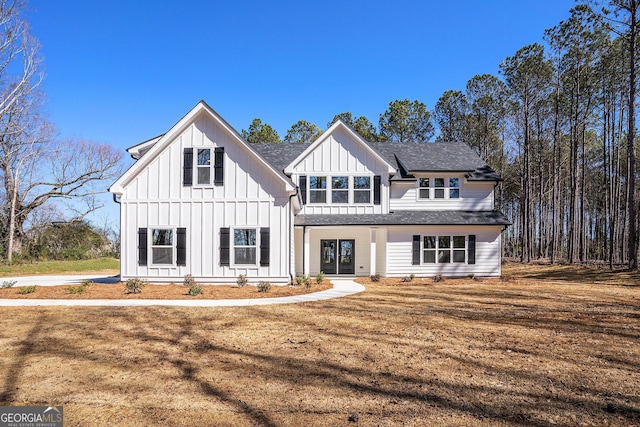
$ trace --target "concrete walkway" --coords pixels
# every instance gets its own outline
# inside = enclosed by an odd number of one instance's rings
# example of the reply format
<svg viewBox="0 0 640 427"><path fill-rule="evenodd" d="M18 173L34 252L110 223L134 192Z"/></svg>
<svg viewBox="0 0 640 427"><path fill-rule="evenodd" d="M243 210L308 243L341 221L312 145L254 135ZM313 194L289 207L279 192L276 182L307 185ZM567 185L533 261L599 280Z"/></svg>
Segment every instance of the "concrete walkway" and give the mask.
<svg viewBox="0 0 640 427"><path fill-rule="evenodd" d="M0 299L0 306L107 306L112 307L135 306L170 306L193 307L229 307L263 305L297 303L324 300L346 296L364 291L365 287L351 280L345 279L330 280L335 287L324 291L288 297L224 300L155 300L133 299L71 300L49 299ZM1 280L15 280L22 279L14 286L28 286L28 283L35 284L32 280L36 277L38 278L37 284L52 286L58 284L80 283L85 279L90 279L96 283L105 283L92 278L87 276L63 276L67 278L75 277L76 282L65 281L61 283L53 276L34 276L29 278L5 278Z"/></svg>

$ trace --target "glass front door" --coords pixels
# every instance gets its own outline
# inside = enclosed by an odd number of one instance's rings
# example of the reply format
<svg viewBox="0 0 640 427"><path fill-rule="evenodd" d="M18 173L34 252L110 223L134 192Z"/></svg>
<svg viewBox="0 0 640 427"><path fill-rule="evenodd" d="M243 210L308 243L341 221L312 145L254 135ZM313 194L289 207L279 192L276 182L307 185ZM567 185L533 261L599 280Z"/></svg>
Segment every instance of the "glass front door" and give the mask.
<svg viewBox="0 0 640 427"><path fill-rule="evenodd" d="M355 274L355 240L351 239L337 240L339 239L323 239L321 242L321 255L320 270L326 274L330 275L337 274L344 274L346 275Z"/></svg>
<svg viewBox="0 0 640 427"><path fill-rule="evenodd" d="M336 274L337 270L336 257L336 240L321 240L321 259L320 270L326 274Z"/></svg>

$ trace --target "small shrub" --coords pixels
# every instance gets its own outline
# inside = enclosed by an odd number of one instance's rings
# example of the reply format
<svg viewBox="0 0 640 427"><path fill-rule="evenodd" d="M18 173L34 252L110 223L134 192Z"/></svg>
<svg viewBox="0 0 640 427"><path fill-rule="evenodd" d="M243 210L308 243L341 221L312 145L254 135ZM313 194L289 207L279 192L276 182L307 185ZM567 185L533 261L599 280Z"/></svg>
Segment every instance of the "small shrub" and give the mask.
<svg viewBox="0 0 640 427"><path fill-rule="evenodd" d="M242 287L247 286L248 282L246 275L240 274L238 277L236 282L238 287Z"/></svg>
<svg viewBox="0 0 640 427"><path fill-rule="evenodd" d="M325 275L321 270L316 276L316 282L319 286L322 283L325 277Z"/></svg>
<svg viewBox="0 0 640 427"><path fill-rule="evenodd" d="M20 294L27 294L34 293L36 289L36 286L32 286L34 285L30 286L21 287L18 292Z"/></svg>
<svg viewBox="0 0 640 427"><path fill-rule="evenodd" d="M305 275L299 275L301 276L297 276L295 280L295 287L303 285L305 281Z"/></svg>
<svg viewBox="0 0 640 427"><path fill-rule="evenodd" d="M415 274L411 273L413 274L409 274L411 275L409 276L411 280L415 279L416 275L415 277Z"/></svg>
<svg viewBox="0 0 640 427"><path fill-rule="evenodd" d="M434 282L443 282L445 280L443 276L440 274L438 274L434 276L433 279Z"/></svg>
<svg viewBox="0 0 640 427"><path fill-rule="evenodd" d="M81 285L79 286L86 287L87 287L93 284L93 282L89 279L85 279L81 281Z"/></svg>
<svg viewBox="0 0 640 427"><path fill-rule="evenodd" d="M185 275L183 283L184 285L189 287L193 286L197 284L193 276L189 274L188 274L186 275Z"/></svg>
<svg viewBox="0 0 640 427"><path fill-rule="evenodd" d="M10 288L14 286L17 282L18 281L12 280L4 280L1 286L3 288Z"/></svg>
<svg viewBox="0 0 640 427"><path fill-rule="evenodd" d="M269 281L260 281L258 285L257 286L258 292L266 292L270 291L272 285L271 284Z"/></svg>
<svg viewBox="0 0 640 427"><path fill-rule="evenodd" d="M138 293L140 293L145 285L147 284L146 280L142 279L134 278L133 279L129 279L125 284L125 294Z"/></svg>
<svg viewBox="0 0 640 427"><path fill-rule="evenodd" d="M475 275L474 273L470 273L466 276L469 277L467 278L474 279Z"/></svg>
<svg viewBox="0 0 640 427"><path fill-rule="evenodd" d="M380 274L376 273L375 275L371 275L370 278L371 281L374 282L379 282L381 277Z"/></svg>
<svg viewBox="0 0 640 427"><path fill-rule="evenodd" d="M195 284L190 286L189 287L188 294L191 296L196 296L202 294L203 294L203 290L202 286Z"/></svg>
<svg viewBox="0 0 640 427"><path fill-rule="evenodd" d="M84 292L85 291L85 287L84 285L80 285L78 286L67 286L66 290L67 290L68 293L73 294L79 294Z"/></svg>

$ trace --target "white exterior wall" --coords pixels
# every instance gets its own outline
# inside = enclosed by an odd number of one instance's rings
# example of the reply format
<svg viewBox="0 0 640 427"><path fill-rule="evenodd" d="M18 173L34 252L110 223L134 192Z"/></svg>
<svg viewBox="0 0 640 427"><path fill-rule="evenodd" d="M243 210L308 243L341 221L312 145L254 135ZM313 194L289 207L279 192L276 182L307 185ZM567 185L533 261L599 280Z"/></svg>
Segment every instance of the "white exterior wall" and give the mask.
<svg viewBox="0 0 640 427"><path fill-rule="evenodd" d="M460 178L460 197L457 199L418 199L418 181L413 182L401 181L392 182L390 194L390 210L481 210L492 210L494 207L494 192L495 182L490 181L484 182L473 181L469 182L465 181L464 174L455 174L440 173L436 174L423 174L418 177L441 178ZM444 195L449 196L446 190Z"/></svg>
<svg viewBox="0 0 640 427"><path fill-rule="evenodd" d="M419 276L433 276L437 274L452 277L463 277L469 274L485 277L501 276L501 226L398 226L389 228L388 233L387 252L387 276L404 276L412 274ZM457 235L476 235L476 241L475 264L460 263L412 265L412 235L452 236Z"/></svg>
<svg viewBox="0 0 640 427"><path fill-rule="evenodd" d="M294 168L291 178L294 183L299 183L299 175L307 175L307 186L309 182L309 176L371 176L371 202L367 204L331 204L331 190L330 179L327 180L327 203L321 204L305 204L300 214L371 214L388 213L388 198L389 178L388 167L377 158L343 129L338 128L324 141ZM381 176L381 205L373 205L373 178L376 174Z"/></svg>
<svg viewBox="0 0 640 427"><path fill-rule="evenodd" d="M291 228L290 202L283 183L225 129L207 115L199 115L145 168L127 184L121 197L121 214L122 248L121 272L123 280L135 277L161 282L180 281L186 274L191 274L199 281L214 283L234 283L239 274L246 274L251 282L267 279L277 282L289 281L291 257L289 239ZM270 266L254 266L219 266L220 243L220 227L270 227ZM138 266L138 239L137 228L187 227L187 266L152 266L150 255L147 266ZM210 148L212 161L214 147L224 147L224 185L201 185L183 186L183 148L194 147L194 157L197 148Z"/></svg>

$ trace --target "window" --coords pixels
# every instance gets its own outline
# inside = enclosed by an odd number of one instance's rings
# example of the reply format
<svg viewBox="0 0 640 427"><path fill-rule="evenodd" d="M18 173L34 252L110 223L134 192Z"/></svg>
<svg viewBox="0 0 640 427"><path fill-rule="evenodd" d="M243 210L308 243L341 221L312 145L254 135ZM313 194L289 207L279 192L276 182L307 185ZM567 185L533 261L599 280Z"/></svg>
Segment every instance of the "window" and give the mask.
<svg viewBox="0 0 640 427"><path fill-rule="evenodd" d="M211 149L197 149L197 184L210 184L211 168Z"/></svg>
<svg viewBox="0 0 640 427"><path fill-rule="evenodd" d="M309 203L326 203L326 176L311 176L309 179Z"/></svg>
<svg viewBox="0 0 640 427"><path fill-rule="evenodd" d="M343 203L349 203L349 182L348 177L344 176L338 176L332 178L332 203L338 204Z"/></svg>
<svg viewBox="0 0 640 427"><path fill-rule="evenodd" d="M152 229L151 237L152 239L151 245L152 255L152 264L162 264L171 265L173 264L174 250L174 246L173 229Z"/></svg>
<svg viewBox="0 0 640 427"><path fill-rule="evenodd" d="M437 199L444 199L444 195L445 191L444 189L445 179L443 178L434 178L434 188L435 186L434 194L434 198Z"/></svg>
<svg viewBox="0 0 640 427"><path fill-rule="evenodd" d="M420 178L419 181L419 198L424 199L429 199L430 197L430 179L428 178Z"/></svg>
<svg viewBox="0 0 640 427"><path fill-rule="evenodd" d="M466 236L423 236L423 263L428 264L432 264L465 263L467 250L466 240Z"/></svg>
<svg viewBox="0 0 640 427"><path fill-rule="evenodd" d="M423 257L424 263L436 263L436 236L425 236L423 245L424 245Z"/></svg>
<svg viewBox="0 0 640 427"><path fill-rule="evenodd" d="M257 264L257 247L256 228L245 228L241 229L239 228L234 230L234 238L233 242L234 246L234 264L253 265Z"/></svg>
<svg viewBox="0 0 640 427"><path fill-rule="evenodd" d="M418 199L460 199L460 178L455 177L443 178L435 177L437 178L418 178Z"/></svg>
<svg viewBox="0 0 640 427"><path fill-rule="evenodd" d="M459 193L460 187L459 182L459 178L449 178L449 198L452 199L458 199L459 197Z"/></svg>
<svg viewBox="0 0 640 427"><path fill-rule="evenodd" d="M354 190L353 203L370 203L371 197L371 178L367 176L355 176L353 186Z"/></svg>

